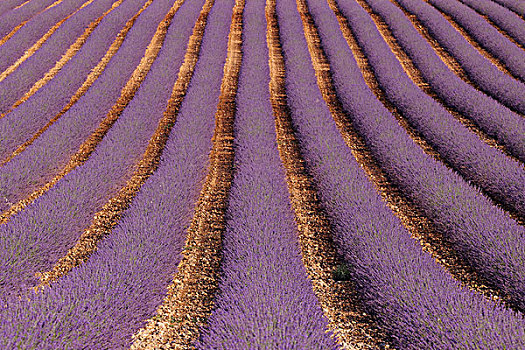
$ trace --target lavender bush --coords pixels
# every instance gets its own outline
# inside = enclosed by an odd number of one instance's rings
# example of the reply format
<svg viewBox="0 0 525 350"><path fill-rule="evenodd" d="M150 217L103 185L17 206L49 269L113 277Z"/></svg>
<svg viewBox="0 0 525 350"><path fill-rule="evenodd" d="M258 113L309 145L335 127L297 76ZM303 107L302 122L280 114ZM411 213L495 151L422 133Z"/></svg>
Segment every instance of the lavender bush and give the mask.
<svg viewBox="0 0 525 350"><path fill-rule="evenodd" d="M405 195L416 204L443 234L443 239L493 286L499 289L518 309L525 310L525 243L522 238L525 234L525 228L519 225L500 209L496 207L477 190L456 174L437 161L423 153L386 109L379 102L365 84L358 68L346 44L341 35L329 36L330 40L338 40L337 46L325 41L326 50L346 50L348 54L329 54L334 82L341 101L358 133L362 136L376 160L394 184L398 186Z"/></svg>
<svg viewBox="0 0 525 350"><path fill-rule="evenodd" d="M375 12L382 17L393 34L398 43L412 60L434 92L445 103L472 120L479 128L505 146L514 156L525 162L525 141L523 131L525 127L522 117L497 103L491 98L469 85L459 78L444 64L426 41L419 34L400 9L387 1L369 0L368 3ZM362 14L354 16L360 18L365 14L354 5L341 2L342 9L351 7ZM347 12L347 19L354 21L353 17ZM359 21L364 23L369 21L360 19Z"/></svg>
<svg viewBox="0 0 525 350"><path fill-rule="evenodd" d="M490 0L479 1L467 0L461 0L462 3L470 7L480 14L486 16L494 23L508 34L513 39L518 43L525 46L525 23L510 10Z"/></svg>
<svg viewBox="0 0 525 350"><path fill-rule="evenodd" d="M350 26L360 46L368 59L381 87L389 100L408 121L448 163L455 170L469 181L477 185L491 196L525 217L525 168L522 163L511 159L482 141L459 122L438 103L418 88L406 74L398 60L384 41L366 11L354 2L339 1L340 9L347 18ZM525 161L525 123L521 120L517 120L515 129L508 129L510 122L504 125L507 136L514 137L513 145L521 145L513 150ZM325 27L320 27L321 34L335 31L337 23L331 23ZM344 52L340 49L332 52L332 56L341 56Z"/></svg>
<svg viewBox="0 0 525 350"><path fill-rule="evenodd" d="M0 38L2 38L9 33L16 27L23 22L39 14L49 6L55 2L55 0L33 1L30 2L18 9L12 9L6 10L14 4L20 4L26 1L24 0L12 0L10 1L4 1L0 2Z"/></svg>
<svg viewBox="0 0 525 350"><path fill-rule="evenodd" d="M65 1L54 7L33 18L5 43L0 48L0 72L2 72L19 59L24 53L28 49L52 27L58 22L69 15L74 12L89 0L75 0L71 1Z"/></svg>

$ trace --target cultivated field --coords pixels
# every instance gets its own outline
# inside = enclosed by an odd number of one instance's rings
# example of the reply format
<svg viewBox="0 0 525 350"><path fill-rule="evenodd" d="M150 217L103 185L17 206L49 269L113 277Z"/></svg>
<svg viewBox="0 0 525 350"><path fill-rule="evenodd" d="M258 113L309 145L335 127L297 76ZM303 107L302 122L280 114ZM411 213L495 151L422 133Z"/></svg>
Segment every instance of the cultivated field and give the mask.
<svg viewBox="0 0 525 350"><path fill-rule="evenodd" d="M496 349L525 349L525 3L521 0L55 0L0 0L0 349Z"/></svg>

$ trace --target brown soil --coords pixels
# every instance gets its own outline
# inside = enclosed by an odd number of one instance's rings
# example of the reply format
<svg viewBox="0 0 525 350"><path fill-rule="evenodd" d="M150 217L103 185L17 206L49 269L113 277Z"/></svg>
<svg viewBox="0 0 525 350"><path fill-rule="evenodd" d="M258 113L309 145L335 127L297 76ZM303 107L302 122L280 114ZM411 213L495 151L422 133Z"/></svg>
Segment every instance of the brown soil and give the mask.
<svg viewBox="0 0 525 350"><path fill-rule="evenodd" d="M99 143L120 116L123 111L133 98L136 92L145 78L157 56L163 43L169 26L174 16L184 1L185 0L177 0L158 27L143 56L139 64L126 84L121 91L121 95L98 127L90 136L79 148L62 170L50 181L43 186L33 191L29 196L13 205L7 210L0 215L0 224L7 222L15 214L19 212L50 189L59 181L76 167L85 163L96 148Z"/></svg>
<svg viewBox="0 0 525 350"><path fill-rule="evenodd" d="M168 288L168 294L154 317L149 320L147 326L134 335L133 349L191 349L200 335L200 331L206 324L207 320L213 309L213 299L218 290L222 252L222 237L225 227L227 203L233 177L234 147L234 122L236 110L236 102L237 86L242 58L242 25L244 6L244 0L237 0L233 9L228 45L228 50L216 116L216 123L208 172L187 237L182 260L179 265L172 284ZM206 4L210 9L214 0L208 0Z"/></svg>

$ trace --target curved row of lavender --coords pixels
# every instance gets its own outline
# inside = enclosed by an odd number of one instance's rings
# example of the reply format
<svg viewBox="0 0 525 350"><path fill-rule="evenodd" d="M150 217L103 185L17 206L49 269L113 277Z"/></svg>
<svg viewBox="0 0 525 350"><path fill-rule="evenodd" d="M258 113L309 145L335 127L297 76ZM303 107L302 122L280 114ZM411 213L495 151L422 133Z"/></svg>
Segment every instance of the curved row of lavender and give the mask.
<svg viewBox="0 0 525 350"><path fill-rule="evenodd" d="M517 16L510 10L496 3L489 0L482 1L472 0L459 0L464 4L470 7L480 14L486 16L495 24L508 34L513 39L518 43L525 46L525 22Z"/></svg>
<svg viewBox="0 0 525 350"><path fill-rule="evenodd" d="M463 81L453 73L437 55L427 41L422 38L401 10L388 1L378 0L366 0L373 11L383 18L399 44L411 59L431 88L443 102L474 122L480 129L506 147L517 158L525 162L525 125L523 118Z"/></svg>
<svg viewBox="0 0 525 350"><path fill-rule="evenodd" d="M376 160L392 181L408 198L414 202L443 234L443 239L490 284L501 291L519 310L525 310L525 228L519 225L502 210L494 206L491 201L458 175L424 153L419 146L412 141L405 131L377 100L362 96L373 96L365 84L351 52L340 33L336 36L330 35L323 30L327 53L330 58L334 83L344 108L348 112L354 126L365 141ZM376 108L356 114L356 108L361 104ZM341 43L336 46L328 43L336 39ZM330 33L336 33L334 28Z"/></svg>
<svg viewBox="0 0 525 350"><path fill-rule="evenodd" d="M81 7L87 0L69 0L63 2L56 6L34 17L10 38L7 42L0 46L0 72L2 72L14 63L35 43L57 23Z"/></svg>
<svg viewBox="0 0 525 350"><path fill-rule="evenodd" d="M100 59L104 56L111 45L128 20L136 14L144 4L145 0L127 0L116 9L107 15L88 38L83 46L78 52L60 71L54 78L24 103L0 120L0 160L4 159L30 138L64 108L69 102L73 94L81 87L89 73L98 63ZM3 107L8 106L2 100ZM0 82L0 92L3 87Z"/></svg>
<svg viewBox="0 0 525 350"><path fill-rule="evenodd" d="M113 57L102 74L81 99L42 135L21 154L16 157L0 169L0 211L4 211L12 204L26 197L33 191L51 180L67 163L80 146L97 128L108 112L119 97L122 89L141 60L147 47L159 23L169 10L174 0L157 0L152 3L138 18L119 50Z"/></svg>
<svg viewBox="0 0 525 350"><path fill-rule="evenodd" d="M40 197L9 222L0 227L0 246L10 247L6 250L0 250L0 279L6 282L0 288L0 293L7 297L24 293L26 289L38 283L35 274L49 269L74 246L83 231L89 227L94 215L128 180L144 153L150 139L154 133L165 109L178 73L178 67L182 64L189 36L205 0L185 2L174 17L163 46L149 73L132 100L86 163L70 172L49 191Z"/></svg>
<svg viewBox="0 0 525 350"><path fill-rule="evenodd" d="M327 331L328 323L316 297L302 261L297 232L286 183L286 175L279 156L275 135L275 123L270 102L268 52L264 33L266 32L265 1L246 1L243 19L243 56L237 92L237 111L235 119L235 174L229 198L226 228L223 237L223 250L222 275L217 296L214 302L215 308L197 345L197 349L335 349L339 347Z"/></svg>
<svg viewBox="0 0 525 350"><path fill-rule="evenodd" d="M514 211L525 217L525 168L523 164L508 157L497 149L489 146L456 119L431 97L425 93L407 76L399 62L379 33L374 23L366 11L355 2L342 1L340 5L359 44L368 59L381 87L389 100L417 131L443 158L450 166L469 181L480 187L490 196L503 203ZM521 142L521 159L525 160L525 124L522 120L512 132Z"/></svg>
<svg viewBox="0 0 525 350"><path fill-rule="evenodd" d="M194 75L163 153L159 168L144 184L119 223L108 237L99 243L99 248L86 263L82 264L38 295L33 295L31 302L14 302L6 309L0 311L0 347L13 348L18 345L24 348L53 349L118 349L129 348L132 334L145 325L145 321L154 316L157 308L162 301L179 263L186 235L206 172L215 122L214 117L217 105L226 54L229 26L233 4L232 0L217 0L209 15L200 56ZM167 85L162 89L171 90Z"/></svg>
<svg viewBox="0 0 525 350"><path fill-rule="evenodd" d="M410 235L385 204L343 140L318 89L304 37L297 35L303 28L293 0L277 2L282 43L286 58L287 94L297 132L307 165L316 182L322 202L332 221L334 237L340 253L347 265L367 313L373 315L380 327L390 335L396 349L454 349L465 348L490 349L525 345L524 322L520 316L488 301L483 297L464 288L437 264ZM354 87L350 110L357 124L370 123L370 128L377 128L387 138L393 136L388 129L396 128L401 131L390 114L367 87L356 64L351 55L344 39L338 32L338 24L333 14L324 2L312 0L310 4L312 13L326 34L322 38L329 53L343 53L344 66L332 67L345 71L346 83ZM393 151L398 152L397 156L407 158L402 150L411 148L412 141L394 136L397 144ZM431 158L419 151L419 158L430 162Z"/></svg>
<svg viewBox="0 0 525 350"><path fill-rule="evenodd" d="M450 16L474 38L478 43L495 57L499 59L509 70L513 74L523 82L525 79L525 52L515 45L495 28L472 9L468 6L458 1L456 2L437 0L428 0L428 2L444 13Z"/></svg>
<svg viewBox="0 0 525 350"><path fill-rule="evenodd" d="M4 1L0 2L0 39L11 32L12 30L23 22L31 18L39 13L55 2L55 0L31 1L20 8L16 9L13 7L8 10L6 10L13 2L22 3L26 0L15 0L11 1Z"/></svg>
<svg viewBox="0 0 525 350"><path fill-rule="evenodd" d="M20 98L39 80L60 60L62 56L91 23L112 7L112 4L117 0L96 0L92 3L78 12L62 24L58 30L28 59L24 62L12 73L7 78L0 82L0 95L2 98L0 101L0 113L4 113Z"/></svg>
<svg viewBox="0 0 525 350"><path fill-rule="evenodd" d="M525 4L520 0L491 0L501 5L522 16L525 16Z"/></svg>
<svg viewBox="0 0 525 350"><path fill-rule="evenodd" d="M448 52L458 61L467 74L470 80L477 84L479 89L509 108L520 113L525 114L525 84L507 75L501 71L475 49L459 32L455 30L447 20L443 17L441 13L430 5L420 0L396 0L400 5L410 13L416 16L423 26L427 28L432 37ZM516 46L505 38L508 43L507 47L514 47ZM522 56L523 52L519 54Z"/></svg>

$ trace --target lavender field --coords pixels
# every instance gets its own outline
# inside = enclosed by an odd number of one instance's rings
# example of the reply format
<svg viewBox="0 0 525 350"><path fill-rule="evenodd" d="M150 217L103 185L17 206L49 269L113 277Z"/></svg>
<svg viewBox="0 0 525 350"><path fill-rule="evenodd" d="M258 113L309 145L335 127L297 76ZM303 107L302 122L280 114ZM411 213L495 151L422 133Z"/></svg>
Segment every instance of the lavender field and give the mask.
<svg viewBox="0 0 525 350"><path fill-rule="evenodd" d="M0 0L0 349L437 349L525 349L525 4L520 0L55 0Z"/></svg>

